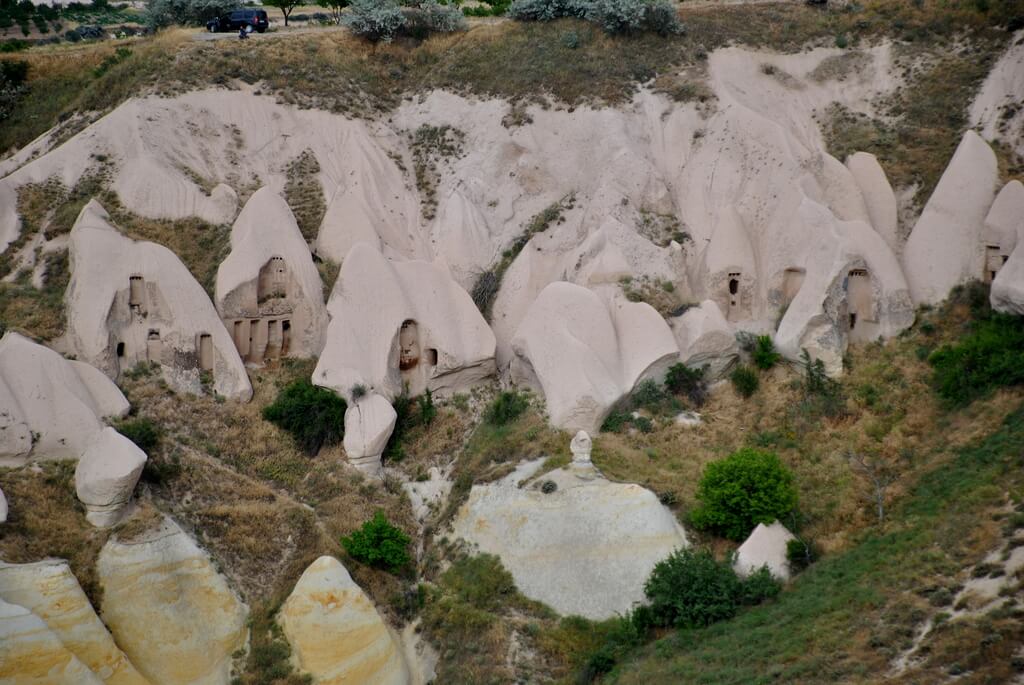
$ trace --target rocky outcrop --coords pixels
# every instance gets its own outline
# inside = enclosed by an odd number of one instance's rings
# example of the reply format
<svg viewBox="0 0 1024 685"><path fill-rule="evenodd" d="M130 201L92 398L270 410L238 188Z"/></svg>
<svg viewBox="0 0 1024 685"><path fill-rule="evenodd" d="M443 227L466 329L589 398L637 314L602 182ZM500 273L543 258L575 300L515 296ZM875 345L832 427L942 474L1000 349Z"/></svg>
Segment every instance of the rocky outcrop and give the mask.
<svg viewBox="0 0 1024 685"><path fill-rule="evenodd" d="M997 196L985 220L983 238L985 253L984 280L991 280L990 301L993 309L1006 313L1024 315L1024 185L1015 180L1006 184Z"/></svg>
<svg viewBox="0 0 1024 685"><path fill-rule="evenodd" d="M43 620L24 607L0 600L0 682L13 685L103 685L103 681L74 655L47 626Z"/></svg>
<svg viewBox="0 0 1024 685"><path fill-rule="evenodd" d="M346 454L352 464L371 474L378 474L381 469L381 457L396 424L397 413L390 403L379 395L374 394L360 399L347 408L344 421L345 425L344 446Z"/></svg>
<svg viewBox="0 0 1024 685"><path fill-rule="evenodd" d="M644 599L643 586L655 564L677 548L689 545L684 532L671 511L662 505L654 493L638 485L609 482L589 464L576 464L532 479L544 460L525 463L501 481L474 486L454 522L454 535L477 545L482 552L497 554L512 574L519 589L529 597L546 603L563 615L581 615L595 620L627 612ZM543 492L539 480L555 482L554 492Z"/></svg>
<svg viewBox="0 0 1024 685"><path fill-rule="evenodd" d="M232 340L203 289L173 252L158 244L134 241L120 233L111 223L107 212L94 199L82 210L71 233L70 248L72 275L66 296L68 319L68 340L77 356L102 370L112 378L140 363L158 363L168 384L179 391L201 392L203 374L211 374L213 390L227 398L249 400L253 389Z"/></svg>
<svg viewBox="0 0 1024 685"><path fill-rule="evenodd" d="M8 513L8 503L6 498L2 490L0 490L0 523L4 523L7 521Z"/></svg>
<svg viewBox="0 0 1024 685"><path fill-rule="evenodd" d="M147 685L148 681L142 677L118 647L97 615L66 562L59 560L46 560L25 564L8 564L0 562L0 600L22 607L40 619L64 649L76 658L97 678L108 685ZM10 682L0 677L1 682ZM16 677L14 682L22 682Z"/></svg>
<svg viewBox="0 0 1024 685"><path fill-rule="evenodd" d="M871 225L894 252L898 252L900 245L898 233L898 208L895 195L882 168L874 155L864 152L857 152L846 159L846 164L862 193Z"/></svg>
<svg viewBox="0 0 1024 685"><path fill-rule="evenodd" d="M615 298L606 304L596 293L581 286L560 282L546 286L527 312L512 341L513 358L510 369L513 381L543 393L552 424L570 430L596 431L615 404L631 392L636 383L647 378L660 378L679 355L671 330L658 313L648 305Z"/></svg>
<svg viewBox="0 0 1024 685"><path fill-rule="evenodd" d="M424 261L391 262L371 246L361 243L351 249L343 264L328 304L331 321L328 328L326 345L313 374L313 382L349 397L354 386L359 385L390 400L406 391L413 397L429 389L436 394L447 395L468 388L494 373L495 338L468 295L443 268Z"/></svg>
<svg viewBox="0 0 1024 685"><path fill-rule="evenodd" d="M147 460L146 454L131 441L111 427L106 427L89 446L79 460L75 473L76 494L86 509L86 517L94 526L109 527L119 522L129 504L135 487Z"/></svg>
<svg viewBox="0 0 1024 685"><path fill-rule="evenodd" d="M216 570L209 557L170 519L165 519L159 527L131 540L110 539L102 548L97 563L97 573L103 590L102 615L116 642L144 676L154 685L227 685L232 654L246 643L246 608Z"/></svg>
<svg viewBox="0 0 1024 685"><path fill-rule="evenodd" d="M322 556L306 569L280 611L278 619L285 636L292 647L295 664L300 670L313 676L315 682L321 685L363 684L368 685L408 685L410 677L398 640L391 633L367 596L352 579L343 565L334 557Z"/></svg>
<svg viewBox="0 0 1024 685"><path fill-rule="evenodd" d="M739 348L733 329L722 314L717 304L711 300L706 300L698 306L690 308L680 316L673 318L670 323L679 346L679 358L686 366L696 369L708 367L705 377L710 380L724 377L735 364L739 356Z"/></svg>
<svg viewBox="0 0 1024 685"><path fill-rule="evenodd" d="M293 215L284 199L268 187L263 187L252 195L234 223L231 233L231 252L218 269L215 290L216 307L233 339L240 356L247 362L256 363L285 356L317 357L322 349L327 320L319 274Z"/></svg>
<svg viewBox="0 0 1024 685"><path fill-rule="evenodd" d="M737 551L734 566L737 573L745 577L766 566L775 577L786 580L791 576L787 558L787 546L790 541L796 539L788 529L776 520L770 525L759 524Z"/></svg>
<svg viewBox="0 0 1024 685"><path fill-rule="evenodd" d="M974 131L968 129L910 235L903 251L903 265L914 304L935 304L945 299L954 286L983 276L981 235L985 217L994 199L998 177L997 160L989 145Z"/></svg>
<svg viewBox="0 0 1024 685"><path fill-rule="evenodd" d="M103 417L123 417L129 410L129 404L113 382L93 367L81 362L67 360L52 350L29 340L14 332L7 332L0 341L0 466L19 466L31 459L78 459L104 428Z"/></svg>

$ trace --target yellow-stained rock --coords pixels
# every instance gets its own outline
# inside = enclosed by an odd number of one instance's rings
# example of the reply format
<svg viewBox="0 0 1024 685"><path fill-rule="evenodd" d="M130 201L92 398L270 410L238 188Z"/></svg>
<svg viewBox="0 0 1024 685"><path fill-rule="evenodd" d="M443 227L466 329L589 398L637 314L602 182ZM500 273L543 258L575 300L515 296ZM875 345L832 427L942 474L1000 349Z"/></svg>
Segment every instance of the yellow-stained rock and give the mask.
<svg viewBox="0 0 1024 685"><path fill-rule="evenodd" d="M160 527L128 542L112 539L102 548L96 568L103 588L102 615L116 641L143 675L155 685L225 685L229 682L231 654L245 645L247 609L216 570L208 556L171 520L165 519Z"/></svg>
<svg viewBox="0 0 1024 685"><path fill-rule="evenodd" d="M70 651L61 642L42 619L23 607L0 600L0 685L104 685L102 681Z"/></svg>
<svg viewBox="0 0 1024 685"><path fill-rule="evenodd" d="M41 619L66 649L108 685L149 685L117 647L109 633L98 617L67 563L61 560L52 559L26 564L7 564L0 561L0 599L23 607Z"/></svg>
<svg viewBox="0 0 1024 685"><path fill-rule="evenodd" d="M310 565L301 577L280 612L279 621L292 648L297 668L312 675L316 683L323 685L407 685L411 679L399 646L369 599L353 580L343 565L333 557L323 556Z"/></svg>

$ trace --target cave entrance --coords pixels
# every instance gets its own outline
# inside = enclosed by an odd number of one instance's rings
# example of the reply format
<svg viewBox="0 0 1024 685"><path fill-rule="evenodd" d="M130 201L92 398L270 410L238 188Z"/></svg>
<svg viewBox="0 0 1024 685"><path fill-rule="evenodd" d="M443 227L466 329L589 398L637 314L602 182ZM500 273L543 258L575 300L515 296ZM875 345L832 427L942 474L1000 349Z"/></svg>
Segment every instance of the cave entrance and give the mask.
<svg viewBox="0 0 1024 685"><path fill-rule="evenodd" d="M201 333L198 337L198 352L200 371L213 371L214 365L214 352L211 335L206 333Z"/></svg>
<svg viewBox="0 0 1024 685"><path fill-rule="evenodd" d="M805 269L792 267L785 269L783 274L782 293L782 302L783 306L788 306L795 298L803 284L806 273Z"/></svg>
<svg viewBox="0 0 1024 685"><path fill-rule="evenodd" d="M145 293L145 283L143 277L139 275L133 275L129 277L129 307L132 312L140 312L144 309Z"/></svg>
<svg viewBox="0 0 1024 685"><path fill-rule="evenodd" d="M996 245L987 245L985 249L985 260L983 278L984 282L989 283L994 280L998 272L1007 260L1007 256L1002 256L1000 246Z"/></svg>
<svg viewBox="0 0 1024 685"><path fill-rule="evenodd" d="M264 360L277 360L280 356L282 345L281 322L277 320L272 320L267 322L267 343L264 355Z"/></svg>
<svg viewBox="0 0 1024 685"><path fill-rule="evenodd" d="M278 256L274 256L261 268L258 279L257 294L258 304L270 299L287 297L287 269L284 259Z"/></svg>
<svg viewBox="0 0 1024 685"><path fill-rule="evenodd" d="M291 324L290 320L283 320L282 323L281 348L280 355L283 357L288 355L290 349L291 339Z"/></svg>
<svg viewBox="0 0 1024 685"><path fill-rule="evenodd" d="M399 369L402 371L409 371L417 367L420 359L420 349L418 324L413 320L406 320L401 325L399 336Z"/></svg>
<svg viewBox="0 0 1024 685"><path fill-rule="evenodd" d="M159 329L149 329L147 336L147 360L151 362L160 363L161 361L163 347Z"/></svg>

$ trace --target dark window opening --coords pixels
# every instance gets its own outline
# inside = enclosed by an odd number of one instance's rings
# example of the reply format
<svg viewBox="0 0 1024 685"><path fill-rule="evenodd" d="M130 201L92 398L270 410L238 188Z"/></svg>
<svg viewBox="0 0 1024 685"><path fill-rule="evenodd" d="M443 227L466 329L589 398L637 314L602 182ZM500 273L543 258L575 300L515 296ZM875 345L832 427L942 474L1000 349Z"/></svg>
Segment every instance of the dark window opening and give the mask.
<svg viewBox="0 0 1024 685"><path fill-rule="evenodd" d="M852 331L855 327L857 319L857 313L849 313L849 327Z"/></svg>
<svg viewBox="0 0 1024 685"><path fill-rule="evenodd" d="M432 366L436 366L438 361L438 353L436 349L432 348L426 348L426 360L428 364Z"/></svg>
<svg viewBox="0 0 1024 685"><path fill-rule="evenodd" d="M738 293L738 280L734 278L729 279L729 294L734 295Z"/></svg>
<svg viewBox="0 0 1024 685"><path fill-rule="evenodd" d="M124 356L125 352L125 342L119 342L116 346L116 356L120 358Z"/></svg>

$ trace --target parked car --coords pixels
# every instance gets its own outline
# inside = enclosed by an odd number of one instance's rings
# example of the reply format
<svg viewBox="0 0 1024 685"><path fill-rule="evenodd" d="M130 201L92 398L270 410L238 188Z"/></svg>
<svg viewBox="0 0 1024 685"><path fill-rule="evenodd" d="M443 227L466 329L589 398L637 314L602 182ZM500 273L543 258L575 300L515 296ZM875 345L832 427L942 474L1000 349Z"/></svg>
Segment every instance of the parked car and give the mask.
<svg viewBox="0 0 1024 685"><path fill-rule="evenodd" d="M239 9L207 22L207 30L211 32L230 32L237 31L247 26L252 26L255 31L262 33L268 28L269 24L268 16L265 10L259 9Z"/></svg>

